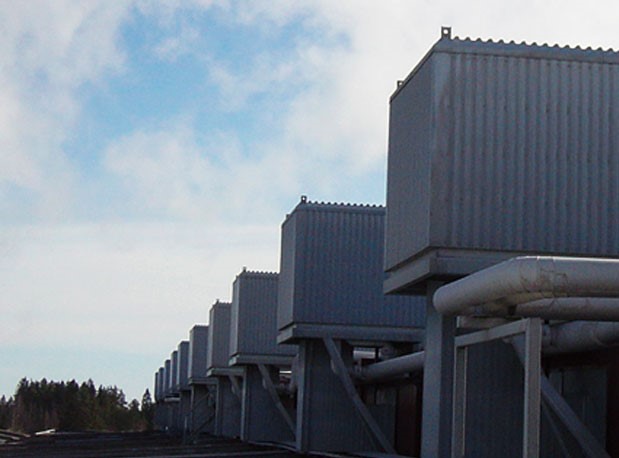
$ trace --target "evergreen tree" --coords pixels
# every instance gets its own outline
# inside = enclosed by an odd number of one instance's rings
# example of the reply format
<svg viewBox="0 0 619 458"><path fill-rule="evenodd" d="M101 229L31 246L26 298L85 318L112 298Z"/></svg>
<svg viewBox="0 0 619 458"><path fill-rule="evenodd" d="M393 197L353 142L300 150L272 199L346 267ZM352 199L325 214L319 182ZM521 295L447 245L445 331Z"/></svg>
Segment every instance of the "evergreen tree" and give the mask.
<svg viewBox="0 0 619 458"><path fill-rule="evenodd" d="M143 395L141 405L141 412L145 427L146 430L151 430L153 427L155 406L148 388L147 388Z"/></svg>
<svg viewBox="0 0 619 458"><path fill-rule="evenodd" d="M58 429L68 431L99 430L114 431L144 430L151 427L147 417L153 406L148 389L142 398L142 405L135 399L128 404L122 390L115 386L95 388L94 382L90 380L79 385L74 379L68 382L40 381L32 381L24 378L19 383L14 398L7 401L5 397L0 398L0 428L7 428L28 433L50 429Z"/></svg>

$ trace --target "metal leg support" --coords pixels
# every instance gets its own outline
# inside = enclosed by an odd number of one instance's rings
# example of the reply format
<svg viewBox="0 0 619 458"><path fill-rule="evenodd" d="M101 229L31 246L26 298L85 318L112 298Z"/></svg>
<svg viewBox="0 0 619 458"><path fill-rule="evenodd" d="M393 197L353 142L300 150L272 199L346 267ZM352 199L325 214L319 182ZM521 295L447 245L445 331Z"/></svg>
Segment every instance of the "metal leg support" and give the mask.
<svg viewBox="0 0 619 458"><path fill-rule="evenodd" d="M296 427L292 418L290 414L281 401L280 397L273 382L269 369L263 364L258 364L258 368L261 374L263 382L265 388L268 392L272 399L277 409L280 413L288 426L293 433L296 431Z"/></svg>
<svg viewBox="0 0 619 458"><path fill-rule="evenodd" d="M523 449L523 458L539 458L540 438L541 365L542 325L541 319L537 318L532 318L527 320L527 325L525 333L525 353L524 357L525 375L524 418Z"/></svg>
<svg viewBox="0 0 619 458"><path fill-rule="evenodd" d="M423 405L421 458L447 458L451 457L453 401L453 379L455 348L455 338L456 318L440 315L433 306L433 293L443 284L439 282L429 282L427 293L427 308L425 350L425 360L422 407Z"/></svg>
<svg viewBox="0 0 619 458"><path fill-rule="evenodd" d="M388 440L359 396L356 390L349 373L335 343L332 338L324 338L323 341L336 370L336 374L340 379L346 391L362 419L373 437L387 453L396 454L396 452L392 445Z"/></svg>
<svg viewBox="0 0 619 458"><path fill-rule="evenodd" d="M456 351L456 355L454 375L454 395L453 426L452 455L455 458L460 458L465 456L466 410L466 393L467 367L468 351L467 347L459 347Z"/></svg>
<svg viewBox="0 0 619 458"><path fill-rule="evenodd" d="M547 405L554 413L576 440L588 458L611 458L604 448L590 432L559 393L554 388L548 378L540 373L540 383L541 395L544 401L544 405ZM513 339L512 343L523 365L525 364L524 346L522 341L517 339Z"/></svg>

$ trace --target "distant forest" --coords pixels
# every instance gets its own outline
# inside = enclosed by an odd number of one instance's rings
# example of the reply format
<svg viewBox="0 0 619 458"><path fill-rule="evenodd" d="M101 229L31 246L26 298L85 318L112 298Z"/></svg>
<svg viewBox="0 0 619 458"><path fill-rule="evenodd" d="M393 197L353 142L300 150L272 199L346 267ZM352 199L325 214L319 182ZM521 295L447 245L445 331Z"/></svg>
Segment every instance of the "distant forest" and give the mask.
<svg viewBox="0 0 619 458"><path fill-rule="evenodd" d="M100 387L96 388L92 380L79 384L74 380L68 382L40 381L32 381L24 378L19 383L14 396L8 399L4 395L0 399L0 429L9 429L16 432L31 433L52 429L63 431L142 431L152 429L154 406L148 388L143 396L141 403L135 399L128 403L122 390L115 387Z"/></svg>

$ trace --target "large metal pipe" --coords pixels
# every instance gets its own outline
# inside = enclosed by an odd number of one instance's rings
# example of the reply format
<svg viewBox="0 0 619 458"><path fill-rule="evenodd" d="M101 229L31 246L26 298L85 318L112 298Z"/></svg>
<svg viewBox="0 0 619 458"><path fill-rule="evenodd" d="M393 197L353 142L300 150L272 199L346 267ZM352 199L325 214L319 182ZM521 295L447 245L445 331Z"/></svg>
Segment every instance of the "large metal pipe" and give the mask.
<svg viewBox="0 0 619 458"><path fill-rule="evenodd" d="M554 257L517 257L470 275L462 279L439 288L434 295L434 304L438 312L449 315L513 315L520 304L529 304L522 309L531 316L541 316L534 310L549 306L559 315L546 316L550 318L561 318L561 302L552 301L538 302L540 300L570 297L589 298L586 307L574 304L571 310L580 309L579 319L598 319L619 303L595 300L595 298L614 298L619 296L619 260L612 259ZM594 310L598 305L607 311Z"/></svg>
<svg viewBox="0 0 619 458"><path fill-rule="evenodd" d="M575 321L571 322L550 326L547 332L548 336L544 346L544 353L551 354L588 351L598 349L607 348L619 345L619 322L597 322Z"/></svg>
<svg viewBox="0 0 619 458"><path fill-rule="evenodd" d="M522 304L515 305L508 311L511 315L519 317L537 317L545 319L564 320L610 321L619 321L619 298L581 297L561 297L563 298L540 299Z"/></svg>
<svg viewBox="0 0 619 458"><path fill-rule="evenodd" d="M363 367L358 375L360 379L370 381L377 381L391 378L408 373L422 370L424 365L425 353L424 351L414 353L379 362Z"/></svg>
<svg viewBox="0 0 619 458"><path fill-rule="evenodd" d="M544 327L543 351L545 355L588 351L612 347L619 345L619 322L572 321L567 323L561 323ZM368 382L374 382L388 379L423 370L425 358L425 351L414 353L375 363L361 368L356 375L358 379Z"/></svg>

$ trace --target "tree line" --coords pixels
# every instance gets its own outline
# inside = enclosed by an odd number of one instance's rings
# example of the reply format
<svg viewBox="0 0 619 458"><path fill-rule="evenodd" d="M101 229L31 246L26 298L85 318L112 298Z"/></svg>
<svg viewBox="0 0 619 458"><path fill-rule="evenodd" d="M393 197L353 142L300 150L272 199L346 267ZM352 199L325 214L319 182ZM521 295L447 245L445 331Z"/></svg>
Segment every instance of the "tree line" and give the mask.
<svg viewBox="0 0 619 458"><path fill-rule="evenodd" d="M31 433L52 429L63 431L142 431L152 429L154 406L148 388L144 393L141 403L134 399L128 403L122 390L116 387L95 386L92 380L78 384L75 380L58 382L45 380L34 381L24 378L19 382L14 396L8 399L4 395L0 399L0 429L9 429L16 432Z"/></svg>

